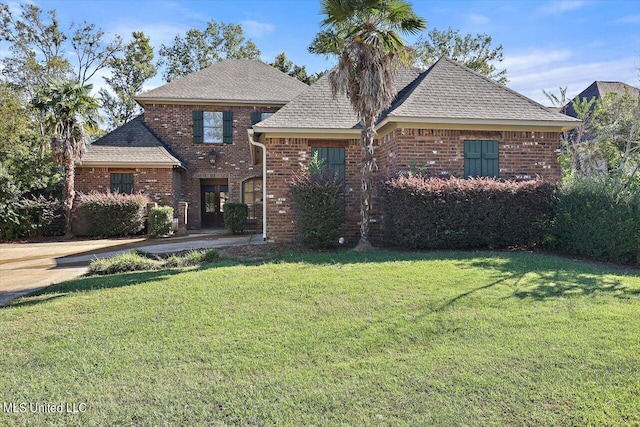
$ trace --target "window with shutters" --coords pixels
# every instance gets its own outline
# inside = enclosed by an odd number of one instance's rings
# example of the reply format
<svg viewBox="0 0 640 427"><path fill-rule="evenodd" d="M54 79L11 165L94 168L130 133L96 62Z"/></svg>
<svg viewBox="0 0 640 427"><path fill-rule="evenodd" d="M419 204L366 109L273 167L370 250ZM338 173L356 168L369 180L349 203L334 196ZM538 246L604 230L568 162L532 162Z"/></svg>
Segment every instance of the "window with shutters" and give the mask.
<svg viewBox="0 0 640 427"><path fill-rule="evenodd" d="M499 178L498 155L498 141L486 140L466 140L464 143L464 177L492 177Z"/></svg>
<svg viewBox="0 0 640 427"><path fill-rule="evenodd" d="M133 173L110 173L110 189L112 193L133 194Z"/></svg>
<svg viewBox="0 0 640 427"><path fill-rule="evenodd" d="M330 170L337 174L339 178L344 179L345 175L345 147L313 147L311 153L313 157L317 152L319 160L323 160L324 165Z"/></svg>
<svg viewBox="0 0 640 427"><path fill-rule="evenodd" d="M232 143L233 137L233 116L231 111L193 111L193 142L198 143Z"/></svg>

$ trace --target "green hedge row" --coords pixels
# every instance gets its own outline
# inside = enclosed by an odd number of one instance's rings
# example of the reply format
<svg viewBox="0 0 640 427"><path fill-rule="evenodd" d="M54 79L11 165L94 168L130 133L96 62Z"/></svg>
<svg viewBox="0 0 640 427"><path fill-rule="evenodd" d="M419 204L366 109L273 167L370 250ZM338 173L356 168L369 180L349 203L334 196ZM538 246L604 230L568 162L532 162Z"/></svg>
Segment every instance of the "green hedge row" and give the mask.
<svg viewBox="0 0 640 427"><path fill-rule="evenodd" d="M0 238L14 239L21 237L50 236L56 236L63 235L65 226L64 211L64 205L58 198L49 198L42 196L37 197L23 198L12 204L0 217Z"/></svg>
<svg viewBox="0 0 640 427"><path fill-rule="evenodd" d="M74 228L74 232L79 235L109 237L133 235L142 231L145 226L145 212L146 206L150 201L146 195L138 194L103 193L93 192L88 194L81 194L78 199L78 214Z"/></svg>
<svg viewBox="0 0 640 427"><path fill-rule="evenodd" d="M385 181L382 188L385 212L385 224L387 242L392 245L407 248L436 249L506 248L514 246L534 246L542 243L548 226L553 216L552 200L555 186L539 181L501 181L485 178L459 179L426 178L422 176L409 174L397 176Z"/></svg>
<svg viewBox="0 0 640 427"><path fill-rule="evenodd" d="M636 265L640 263L640 189L626 187L610 178L569 179L560 188L555 205L555 217L549 238L549 246L558 252L589 257L597 260Z"/></svg>

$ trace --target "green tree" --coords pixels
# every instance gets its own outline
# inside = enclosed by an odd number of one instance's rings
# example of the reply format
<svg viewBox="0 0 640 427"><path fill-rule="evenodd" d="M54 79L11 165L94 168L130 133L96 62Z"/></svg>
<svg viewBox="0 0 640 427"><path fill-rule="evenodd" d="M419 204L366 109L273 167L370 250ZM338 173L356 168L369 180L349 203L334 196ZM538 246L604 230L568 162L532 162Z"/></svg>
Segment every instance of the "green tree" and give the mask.
<svg viewBox="0 0 640 427"><path fill-rule="evenodd" d="M503 60L503 46L492 47L492 37L486 34L471 34L461 35L459 30L449 29L442 31L434 29L429 32L426 37L421 36L413 46L417 56L417 65L427 68L442 56L446 56L464 65L469 68L502 84L507 84L507 69L498 70L494 64Z"/></svg>
<svg viewBox="0 0 640 427"><path fill-rule="evenodd" d="M75 171L75 163L80 160L85 148L86 138L86 130L96 126L97 109L100 107L96 100L90 94L93 85L83 85L71 80L56 80L46 87L42 89L32 104L42 112L42 119L44 134L50 137L53 158L64 170L65 236L72 236L71 224L73 204L75 195L74 183Z"/></svg>
<svg viewBox="0 0 640 427"><path fill-rule="evenodd" d="M124 47L124 56L112 58L109 63L111 77L103 77L110 89L101 89L99 93L102 100L103 110L107 120L109 130L117 128L140 114L140 109L133 97L142 91L144 83L157 74L157 69L153 62L154 54L149 38L142 32L132 32L132 40Z"/></svg>
<svg viewBox="0 0 640 427"><path fill-rule="evenodd" d="M270 65L291 76L296 78L304 83L310 85L314 83L320 77L324 74L324 72L313 74L308 74L304 65L302 66L297 65L287 58L285 52L282 52L275 57L274 62L270 63Z"/></svg>
<svg viewBox="0 0 640 427"><path fill-rule="evenodd" d="M394 74L399 67L409 65L411 58L410 52L399 33L415 34L426 28L426 21L415 14L410 4L403 0L359 0L355 1L333 0L323 0L321 4L322 14L326 16L321 25L326 28L316 38L314 46L325 52L334 52L334 47L341 46L337 67L329 72L329 79L334 96L341 93L347 96L362 126L361 211L360 240L356 249L365 250L372 247L369 241L369 229L373 183L373 171L377 168L374 156L375 123L381 113L389 106L396 94L394 86ZM322 40L324 47L317 45L316 40Z"/></svg>
<svg viewBox="0 0 640 427"><path fill-rule="evenodd" d="M188 30L184 38L177 34L172 45L161 45L159 51L160 59L157 65L166 67L163 77L167 83L180 77L208 67L215 63L225 59L259 59L260 51L251 40L246 40L241 25L235 24L228 24L211 20L205 30L193 29Z"/></svg>

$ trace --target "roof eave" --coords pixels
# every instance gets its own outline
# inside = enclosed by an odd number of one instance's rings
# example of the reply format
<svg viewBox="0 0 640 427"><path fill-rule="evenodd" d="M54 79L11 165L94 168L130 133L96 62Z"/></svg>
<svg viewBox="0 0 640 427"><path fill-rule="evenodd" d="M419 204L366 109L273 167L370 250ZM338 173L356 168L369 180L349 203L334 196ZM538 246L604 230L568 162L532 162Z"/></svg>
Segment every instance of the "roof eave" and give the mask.
<svg viewBox="0 0 640 427"><path fill-rule="evenodd" d="M563 131L570 130L580 125L581 121L577 119L565 120L532 120L510 119L486 119L464 118L440 117L422 117L400 116L388 116L376 126L376 131L391 123L427 124L428 125L445 125L452 128L457 125L462 126L491 126L498 130L510 130L515 129L519 130L541 128L551 128L560 129Z"/></svg>
<svg viewBox="0 0 640 427"><path fill-rule="evenodd" d="M262 135L267 138L289 137L308 138L317 138L336 139L348 137L353 138L357 138L361 134L361 130L357 128L307 128L263 127L253 125L253 131Z"/></svg>
<svg viewBox="0 0 640 427"><path fill-rule="evenodd" d="M194 104L201 105L237 105L241 106L250 105L265 105L282 106L288 103L291 100L248 100L216 99L194 98L182 98L160 97L135 97L134 100L143 106L146 104L156 103L165 104L190 105Z"/></svg>
<svg viewBox="0 0 640 427"><path fill-rule="evenodd" d="M82 160L76 163L78 167L106 167L129 168L167 168L178 167L183 169L187 169L179 162L134 162L112 161L84 161Z"/></svg>

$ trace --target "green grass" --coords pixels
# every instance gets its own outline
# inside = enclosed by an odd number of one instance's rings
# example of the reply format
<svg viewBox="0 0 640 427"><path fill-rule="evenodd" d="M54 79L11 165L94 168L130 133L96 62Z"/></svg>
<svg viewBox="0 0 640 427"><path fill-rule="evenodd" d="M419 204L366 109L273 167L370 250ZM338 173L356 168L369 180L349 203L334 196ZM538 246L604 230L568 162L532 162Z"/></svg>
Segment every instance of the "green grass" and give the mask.
<svg viewBox="0 0 640 427"><path fill-rule="evenodd" d="M86 278L58 285L37 296L16 300L11 306L0 309L0 391L3 402L87 403L86 412L77 414L0 414L0 425L503 425L640 425L640 275L637 270L624 270L549 256L520 253L403 253L384 251L362 254L347 252L285 255L271 263L242 265L229 260L188 271L171 270Z"/></svg>

